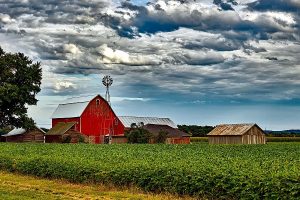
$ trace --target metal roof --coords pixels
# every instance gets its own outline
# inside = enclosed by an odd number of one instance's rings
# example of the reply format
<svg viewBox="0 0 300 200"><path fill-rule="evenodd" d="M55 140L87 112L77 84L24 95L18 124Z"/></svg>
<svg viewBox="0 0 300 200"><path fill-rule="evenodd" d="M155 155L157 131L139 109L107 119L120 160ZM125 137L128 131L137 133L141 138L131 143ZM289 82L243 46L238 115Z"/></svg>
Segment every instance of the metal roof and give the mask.
<svg viewBox="0 0 300 200"><path fill-rule="evenodd" d="M27 131L26 130L22 128L14 128L13 130L6 134L2 135L3 136L5 137L10 136L18 135L23 134Z"/></svg>
<svg viewBox="0 0 300 200"><path fill-rule="evenodd" d="M59 104L57 108L52 115L51 119L52 118L54 119L57 118L67 118L80 117L83 112L89 103L89 101L85 101L83 102L70 103L64 104Z"/></svg>
<svg viewBox="0 0 300 200"><path fill-rule="evenodd" d="M131 128L131 124L135 123L137 124L142 122L145 124L143 125L150 124L167 125L173 128L177 128L177 126L171 119L167 118L149 117L144 117L126 116L118 116L118 117L125 127L129 128L130 126Z"/></svg>
<svg viewBox="0 0 300 200"><path fill-rule="evenodd" d="M75 122L71 122L63 123L65 122L62 122L58 123L45 134L48 135L62 135L68 131L70 129L77 123Z"/></svg>
<svg viewBox="0 0 300 200"><path fill-rule="evenodd" d="M223 124L215 127L208 135L210 136L221 135L219 136L226 135L242 135L244 134L254 126L257 124Z"/></svg>
<svg viewBox="0 0 300 200"><path fill-rule="evenodd" d="M26 129L22 128L14 128L13 130L6 134L2 135L2 136L6 137L9 136L20 135L26 133ZM38 127L36 127L34 128L42 132L43 133L45 133L45 131L44 131Z"/></svg>

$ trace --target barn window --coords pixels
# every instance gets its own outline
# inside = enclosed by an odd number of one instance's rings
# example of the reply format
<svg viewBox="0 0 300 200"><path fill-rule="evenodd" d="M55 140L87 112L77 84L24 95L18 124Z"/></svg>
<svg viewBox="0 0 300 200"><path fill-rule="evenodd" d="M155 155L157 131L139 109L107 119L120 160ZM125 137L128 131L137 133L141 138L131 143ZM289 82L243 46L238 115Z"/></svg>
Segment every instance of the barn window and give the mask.
<svg viewBox="0 0 300 200"><path fill-rule="evenodd" d="M98 98L96 101L96 106L100 105L100 100Z"/></svg>
<svg viewBox="0 0 300 200"><path fill-rule="evenodd" d="M118 119L115 118L114 122L115 120L115 125L118 125Z"/></svg>

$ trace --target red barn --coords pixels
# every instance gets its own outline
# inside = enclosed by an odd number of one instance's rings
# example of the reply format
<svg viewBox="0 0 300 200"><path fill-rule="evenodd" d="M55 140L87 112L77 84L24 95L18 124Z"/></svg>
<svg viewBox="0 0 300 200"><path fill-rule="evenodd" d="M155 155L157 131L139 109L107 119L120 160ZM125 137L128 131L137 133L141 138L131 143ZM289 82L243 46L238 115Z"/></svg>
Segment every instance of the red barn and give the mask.
<svg viewBox="0 0 300 200"><path fill-rule="evenodd" d="M104 136L108 134L115 135L122 135L124 132L124 126L114 112L111 107L105 99L99 95L98 95L89 101L77 102L74 103L60 104L55 111L52 116L52 128L60 122L75 122L74 130L79 132L89 137L88 138L90 143L104 143Z"/></svg>

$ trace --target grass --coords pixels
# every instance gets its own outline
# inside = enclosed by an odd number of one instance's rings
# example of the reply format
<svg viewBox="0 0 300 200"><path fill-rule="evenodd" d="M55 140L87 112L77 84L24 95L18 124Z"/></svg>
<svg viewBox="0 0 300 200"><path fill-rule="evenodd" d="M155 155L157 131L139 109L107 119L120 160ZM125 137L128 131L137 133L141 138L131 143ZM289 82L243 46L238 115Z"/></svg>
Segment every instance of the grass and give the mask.
<svg viewBox="0 0 300 200"><path fill-rule="evenodd" d="M105 199L111 199L150 200L158 200L187 199L192 199L188 197L180 197L172 195L164 194L150 194L144 193L140 190L136 188L117 188L112 186L108 186L91 184L76 184L61 180L55 180L43 179L36 177L23 175L0 171L0 199L11 200L18 200L41 199L53 200L62 199L67 200L72 199Z"/></svg>

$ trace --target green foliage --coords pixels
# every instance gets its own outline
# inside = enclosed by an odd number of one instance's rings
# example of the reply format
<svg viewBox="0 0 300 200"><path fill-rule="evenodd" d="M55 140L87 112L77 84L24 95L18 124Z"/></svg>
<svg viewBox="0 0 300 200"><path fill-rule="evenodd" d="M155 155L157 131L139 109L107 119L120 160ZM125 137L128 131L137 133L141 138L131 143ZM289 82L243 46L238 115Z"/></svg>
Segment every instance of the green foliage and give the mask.
<svg viewBox="0 0 300 200"><path fill-rule="evenodd" d="M300 137L267 137L266 140L268 142L300 142Z"/></svg>
<svg viewBox="0 0 300 200"><path fill-rule="evenodd" d="M169 133L165 131L160 131L157 136L154 137L155 143L165 143L165 142L167 138L167 136Z"/></svg>
<svg viewBox="0 0 300 200"><path fill-rule="evenodd" d="M190 140L192 143L204 142L208 142L208 137L191 137Z"/></svg>
<svg viewBox="0 0 300 200"><path fill-rule="evenodd" d="M62 138L62 143L70 143L71 141L71 136L69 135L66 136Z"/></svg>
<svg viewBox="0 0 300 200"><path fill-rule="evenodd" d="M125 133L126 138L127 136L128 142L129 143L148 143L150 139L152 136L150 132L146 130L141 126L132 126L132 127L129 131Z"/></svg>
<svg viewBox="0 0 300 200"><path fill-rule="evenodd" d="M35 63L23 54L21 53L17 53L13 54L4 52L0 46L0 128L8 125L12 125L18 127L33 128L34 124L33 120L27 116L27 105L35 105L37 102L36 95L40 90L41 81L42 75L42 71L39 62Z"/></svg>
<svg viewBox="0 0 300 200"><path fill-rule="evenodd" d="M186 133L191 134L192 134L192 137L204 137L212 130L213 130L214 127L212 126L205 126L189 125L178 125L178 129Z"/></svg>
<svg viewBox="0 0 300 200"><path fill-rule="evenodd" d="M78 143L86 143L85 139L81 134L78 139Z"/></svg>
<svg viewBox="0 0 300 200"><path fill-rule="evenodd" d="M0 135L6 134L12 130L10 127L5 127L1 129L0 127Z"/></svg>
<svg viewBox="0 0 300 200"><path fill-rule="evenodd" d="M0 147L0 169L50 178L66 179L73 182L105 183L120 186L132 185L137 186L147 191L175 193L194 196L204 199L299 199L300 193L300 143L272 143L264 145L210 145L201 143L189 145L166 145L162 144L154 145L131 145L127 144L119 145L55 144L24 144L2 143Z"/></svg>

